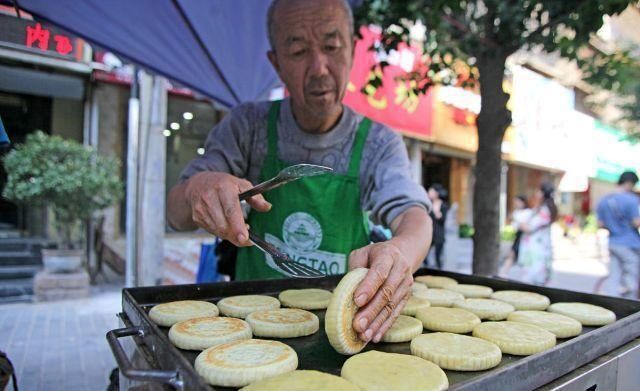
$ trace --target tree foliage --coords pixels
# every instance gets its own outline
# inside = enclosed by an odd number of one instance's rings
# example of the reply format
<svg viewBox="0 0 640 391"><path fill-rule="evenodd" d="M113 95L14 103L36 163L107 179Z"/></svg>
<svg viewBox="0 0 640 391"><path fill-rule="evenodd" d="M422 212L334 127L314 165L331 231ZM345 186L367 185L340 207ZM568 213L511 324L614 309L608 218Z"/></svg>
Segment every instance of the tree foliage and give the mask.
<svg viewBox="0 0 640 391"><path fill-rule="evenodd" d="M623 48L612 53L598 53L591 59L578 60L584 70L584 80L597 88L611 92L616 98L615 105L620 111L618 118L614 118L615 125L627 131L631 139L640 141L640 59L632 54L632 50L638 52L640 48ZM612 103L607 101L596 101L591 105L602 106Z"/></svg>
<svg viewBox="0 0 640 391"><path fill-rule="evenodd" d="M621 12L633 1L625 0L592 1L488 0L483 1L447 0L411 0L405 1L383 0L364 0L356 13L356 19L358 24L374 24L384 27L381 50L395 49L400 42L410 42L410 27L419 21L427 27L424 43L423 72L409 75L433 83L462 83L459 70L453 65L461 61L472 68L471 77L478 75L475 66L480 56L507 56L521 49L540 48L550 53L558 53L563 57L578 61L581 68L588 72L587 76L597 75L602 63L617 66L613 56L589 50L586 58L580 56L582 48L589 47L590 36L603 25L603 15L613 15ZM444 73L458 77L436 77Z"/></svg>
<svg viewBox="0 0 640 391"><path fill-rule="evenodd" d="M122 197L123 185L118 177L119 163L115 158L99 156L94 149L82 145L74 141L66 140L59 136L49 136L39 131L27 136L26 142L18 146L5 157L4 163L8 176L3 196L15 202L39 206L50 206L54 212L56 228L62 239L62 248L70 248L74 245L71 233L81 220L90 218L93 212L111 206Z"/></svg>

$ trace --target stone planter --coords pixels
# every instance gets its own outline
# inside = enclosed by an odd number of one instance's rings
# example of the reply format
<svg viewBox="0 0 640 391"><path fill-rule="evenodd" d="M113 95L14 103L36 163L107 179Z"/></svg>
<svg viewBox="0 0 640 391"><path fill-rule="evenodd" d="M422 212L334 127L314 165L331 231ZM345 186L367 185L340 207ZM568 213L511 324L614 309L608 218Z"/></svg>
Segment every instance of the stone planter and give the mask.
<svg viewBox="0 0 640 391"><path fill-rule="evenodd" d="M48 250L42 249L42 259L45 272L46 271L54 273L68 273L77 271L82 267L84 259L84 250Z"/></svg>
<svg viewBox="0 0 640 391"><path fill-rule="evenodd" d="M51 301L84 298L89 297L90 292L89 281L89 276L86 270L82 269L77 271L64 273L56 272L51 272L44 270L37 273L34 278L33 282L35 297L35 301Z"/></svg>

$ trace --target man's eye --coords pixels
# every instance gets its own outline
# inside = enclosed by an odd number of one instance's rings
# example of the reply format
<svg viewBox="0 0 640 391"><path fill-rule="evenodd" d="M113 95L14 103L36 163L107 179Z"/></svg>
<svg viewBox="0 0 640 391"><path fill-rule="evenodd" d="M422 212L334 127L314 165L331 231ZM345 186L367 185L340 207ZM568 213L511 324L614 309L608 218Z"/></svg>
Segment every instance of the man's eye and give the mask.
<svg viewBox="0 0 640 391"><path fill-rule="evenodd" d="M301 50L296 50L292 51L292 55L295 57L299 57L303 56L306 52L306 50L304 49L299 49Z"/></svg>

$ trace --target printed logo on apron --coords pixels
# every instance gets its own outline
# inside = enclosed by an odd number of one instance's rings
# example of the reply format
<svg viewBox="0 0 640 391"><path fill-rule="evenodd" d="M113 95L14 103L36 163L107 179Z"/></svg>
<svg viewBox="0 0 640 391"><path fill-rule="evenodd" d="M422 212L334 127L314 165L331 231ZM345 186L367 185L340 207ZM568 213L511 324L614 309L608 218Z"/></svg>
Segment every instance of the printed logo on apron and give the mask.
<svg viewBox="0 0 640 391"><path fill-rule="evenodd" d="M304 252L316 250L321 245L323 233L319 222L314 217L307 213L303 212L295 212L288 216L283 223L282 235L286 244L293 249Z"/></svg>
<svg viewBox="0 0 640 391"><path fill-rule="evenodd" d="M323 234L321 224L311 215L304 212L296 212L289 215L285 220L283 224L282 231L283 242L278 238L268 233L265 234L265 240L287 254L294 260L312 267L328 275L341 274L346 272L346 256L343 254L317 250L322 242ZM268 266L277 270L271 256L265 253Z"/></svg>

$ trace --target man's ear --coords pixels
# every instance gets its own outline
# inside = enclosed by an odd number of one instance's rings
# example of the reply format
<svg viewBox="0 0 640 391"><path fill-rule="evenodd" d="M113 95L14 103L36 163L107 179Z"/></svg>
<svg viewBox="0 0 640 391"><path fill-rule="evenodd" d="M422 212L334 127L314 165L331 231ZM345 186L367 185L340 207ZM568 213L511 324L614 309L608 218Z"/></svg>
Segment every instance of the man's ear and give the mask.
<svg viewBox="0 0 640 391"><path fill-rule="evenodd" d="M267 56L270 62L278 74L280 73L279 70L279 65L275 51L271 50L270 50L267 52Z"/></svg>

